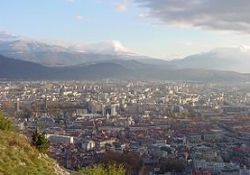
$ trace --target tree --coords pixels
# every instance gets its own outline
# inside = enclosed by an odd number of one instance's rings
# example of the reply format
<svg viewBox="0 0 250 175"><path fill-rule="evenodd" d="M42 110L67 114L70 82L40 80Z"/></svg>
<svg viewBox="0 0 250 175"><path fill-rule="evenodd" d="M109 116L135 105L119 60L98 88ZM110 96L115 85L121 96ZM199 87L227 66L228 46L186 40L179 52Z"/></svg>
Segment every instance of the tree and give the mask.
<svg viewBox="0 0 250 175"><path fill-rule="evenodd" d="M125 169L128 174L138 174L138 173L141 169L142 165L142 161L139 155L135 153L130 152L128 153L120 153L112 151L107 151L104 155L101 161L104 165L110 165L110 163L121 164L123 165Z"/></svg>
<svg viewBox="0 0 250 175"><path fill-rule="evenodd" d="M0 110L0 130L9 131L13 130L13 126L11 120L7 119Z"/></svg>
<svg viewBox="0 0 250 175"><path fill-rule="evenodd" d="M36 130L33 134L32 137L32 143L40 152L45 153L46 153L49 147L49 142L47 138L46 137L45 133L39 133L37 129Z"/></svg>
<svg viewBox="0 0 250 175"><path fill-rule="evenodd" d="M126 173L124 167L121 165L111 164L107 166L101 165L96 165L92 167L90 167L78 172L78 173L75 174L78 175L125 175Z"/></svg>

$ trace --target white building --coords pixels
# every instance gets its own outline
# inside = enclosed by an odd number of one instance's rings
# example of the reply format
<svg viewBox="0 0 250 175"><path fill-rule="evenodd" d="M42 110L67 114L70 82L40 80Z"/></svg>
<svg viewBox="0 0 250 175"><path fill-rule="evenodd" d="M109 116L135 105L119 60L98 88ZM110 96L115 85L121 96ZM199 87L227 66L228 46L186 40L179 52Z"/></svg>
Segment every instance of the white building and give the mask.
<svg viewBox="0 0 250 175"><path fill-rule="evenodd" d="M113 104L112 106L111 104L111 116L116 116L117 114L116 107L117 106Z"/></svg>

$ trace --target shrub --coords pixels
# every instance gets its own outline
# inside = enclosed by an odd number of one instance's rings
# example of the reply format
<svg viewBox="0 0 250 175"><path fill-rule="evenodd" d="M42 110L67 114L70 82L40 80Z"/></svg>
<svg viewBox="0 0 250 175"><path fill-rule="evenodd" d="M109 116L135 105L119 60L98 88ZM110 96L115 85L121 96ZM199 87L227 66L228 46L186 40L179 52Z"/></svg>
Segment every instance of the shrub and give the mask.
<svg viewBox="0 0 250 175"><path fill-rule="evenodd" d="M39 133L37 129L33 134L32 137L32 143L40 152L45 153L46 153L49 147L49 142L44 133Z"/></svg>

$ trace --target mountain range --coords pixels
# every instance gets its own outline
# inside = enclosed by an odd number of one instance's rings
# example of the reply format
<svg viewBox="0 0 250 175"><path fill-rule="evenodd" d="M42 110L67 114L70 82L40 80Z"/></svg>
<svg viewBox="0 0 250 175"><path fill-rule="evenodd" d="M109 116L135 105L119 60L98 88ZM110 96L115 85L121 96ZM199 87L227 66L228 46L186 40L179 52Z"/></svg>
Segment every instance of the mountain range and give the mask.
<svg viewBox="0 0 250 175"><path fill-rule="evenodd" d="M0 55L0 78L10 80L93 80L106 79L108 78L113 79L136 80L177 80L216 82L221 81L228 82L243 82L250 81L250 74L243 74L234 72L226 71L221 71L198 69L176 69L162 68L158 66L152 65L148 65L131 60L125 61L118 61L114 62L110 61L91 64L87 64L72 66L54 67L50 67L31 62L14 59L5 57Z"/></svg>
<svg viewBox="0 0 250 175"><path fill-rule="evenodd" d="M139 55L124 46L118 41L103 42L95 44L73 45L68 45L35 40L11 34L4 32L0 32L0 78L13 79L75 79L79 80L86 79L95 79L112 78L123 79L176 80L207 81L249 81L250 65L250 49L244 46L240 47L222 48L213 50L209 52L189 56L182 59L175 59L170 61Z"/></svg>
<svg viewBox="0 0 250 175"><path fill-rule="evenodd" d="M31 39L18 36L4 32L0 32L0 54L10 58L14 58L20 60L28 61L48 66L68 66L81 64L86 63L90 63L101 62L109 60L131 60L150 59L149 57L141 56L134 53L125 47L119 41L115 41L103 42L94 44L72 45L68 45L59 43L54 43L43 41L39 41Z"/></svg>

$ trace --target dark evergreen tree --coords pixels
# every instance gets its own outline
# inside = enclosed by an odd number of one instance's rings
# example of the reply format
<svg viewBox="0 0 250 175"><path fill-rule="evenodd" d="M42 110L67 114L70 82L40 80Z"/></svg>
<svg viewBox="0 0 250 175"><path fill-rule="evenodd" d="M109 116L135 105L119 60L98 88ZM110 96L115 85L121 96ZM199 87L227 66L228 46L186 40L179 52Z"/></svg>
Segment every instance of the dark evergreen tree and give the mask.
<svg viewBox="0 0 250 175"><path fill-rule="evenodd" d="M33 133L32 138L32 143L40 152L45 153L46 153L49 147L49 142L47 138L46 139L46 134L44 133L40 133L37 128L36 131Z"/></svg>

